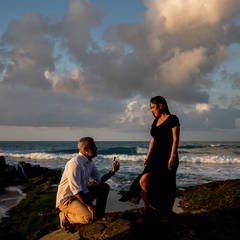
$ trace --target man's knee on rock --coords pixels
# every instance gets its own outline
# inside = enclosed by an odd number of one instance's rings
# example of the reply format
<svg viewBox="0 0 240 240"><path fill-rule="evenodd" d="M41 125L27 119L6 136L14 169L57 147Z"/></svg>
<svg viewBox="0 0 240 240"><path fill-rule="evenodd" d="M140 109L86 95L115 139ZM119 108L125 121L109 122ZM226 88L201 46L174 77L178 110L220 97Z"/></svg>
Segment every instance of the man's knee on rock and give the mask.
<svg viewBox="0 0 240 240"><path fill-rule="evenodd" d="M86 224L94 222L93 221L93 219L91 215L85 215L81 217L80 222L82 224Z"/></svg>

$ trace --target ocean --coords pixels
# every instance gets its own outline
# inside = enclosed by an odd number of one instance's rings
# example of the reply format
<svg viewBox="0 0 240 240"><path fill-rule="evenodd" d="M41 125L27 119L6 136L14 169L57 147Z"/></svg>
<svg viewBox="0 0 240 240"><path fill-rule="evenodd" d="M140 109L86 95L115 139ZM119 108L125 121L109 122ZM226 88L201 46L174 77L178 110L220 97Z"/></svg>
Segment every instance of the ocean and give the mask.
<svg viewBox="0 0 240 240"><path fill-rule="evenodd" d="M216 180L235 179L240 177L240 142L180 142L179 153L180 163L177 174L177 186L181 188L209 182ZM148 142L110 141L97 141L96 144L98 148L98 155L94 160L98 168L103 174L108 172L111 168L113 158L116 157L121 165L120 170L108 182L113 190L127 190L135 177L144 170L143 164L148 148ZM8 141L0 143L0 156L5 156L7 164L15 165L20 161L24 161L32 164L36 164L44 167L53 168L59 168L63 170L66 162L78 153L77 142L69 141L32 141L30 142Z"/></svg>

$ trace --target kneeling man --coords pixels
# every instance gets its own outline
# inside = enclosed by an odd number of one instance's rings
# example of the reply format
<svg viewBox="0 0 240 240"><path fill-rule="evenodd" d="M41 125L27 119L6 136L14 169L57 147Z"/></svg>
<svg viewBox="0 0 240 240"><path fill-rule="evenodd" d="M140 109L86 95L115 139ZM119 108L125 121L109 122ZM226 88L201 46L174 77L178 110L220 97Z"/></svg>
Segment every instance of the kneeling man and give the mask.
<svg viewBox="0 0 240 240"><path fill-rule="evenodd" d="M70 223L79 223L86 224L92 222L96 218L100 218L104 215L109 191L109 185L104 183L119 170L120 164L116 161L113 162L111 171L103 176L96 167L92 159L97 156L97 148L93 139L89 137L85 137L80 139L78 143L79 153L78 155L67 162L60 182L58 187L56 203L56 207L60 209L59 218L60 216L60 224L61 228L65 228ZM98 183L91 186L87 186L90 176ZM96 198L96 206L93 206L92 201Z"/></svg>

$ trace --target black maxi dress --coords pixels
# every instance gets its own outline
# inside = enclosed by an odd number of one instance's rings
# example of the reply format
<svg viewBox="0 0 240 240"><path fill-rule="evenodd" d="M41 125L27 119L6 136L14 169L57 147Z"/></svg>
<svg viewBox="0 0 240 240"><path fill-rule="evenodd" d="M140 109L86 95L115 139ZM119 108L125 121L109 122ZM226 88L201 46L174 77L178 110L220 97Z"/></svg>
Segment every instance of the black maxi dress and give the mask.
<svg viewBox="0 0 240 240"><path fill-rule="evenodd" d="M150 133L154 140L153 146L146 166L143 173L151 173L151 175L148 192L149 192L149 203L158 208L163 212L167 213L171 211L173 206L176 194L176 172L179 164L178 153L174 160L172 170L168 170L168 164L172 149L173 142L173 138L172 129L180 125L177 115L170 115L165 121L158 126L156 126L158 118L155 119L152 125Z"/></svg>
<svg viewBox="0 0 240 240"><path fill-rule="evenodd" d="M138 195L141 190L139 183L141 176L146 173L151 173L148 185L148 199L150 204L155 207L159 209L163 214L167 214L171 212L174 202L176 194L176 172L179 164L178 153L173 162L172 170L168 170L168 163L171 153L173 143L173 139L172 128L180 125L177 115L170 115L163 123L158 126L156 126L158 118L154 120L150 131L151 135L154 139L154 143L146 166L145 166L144 170L133 182L130 188L129 195L134 197Z"/></svg>

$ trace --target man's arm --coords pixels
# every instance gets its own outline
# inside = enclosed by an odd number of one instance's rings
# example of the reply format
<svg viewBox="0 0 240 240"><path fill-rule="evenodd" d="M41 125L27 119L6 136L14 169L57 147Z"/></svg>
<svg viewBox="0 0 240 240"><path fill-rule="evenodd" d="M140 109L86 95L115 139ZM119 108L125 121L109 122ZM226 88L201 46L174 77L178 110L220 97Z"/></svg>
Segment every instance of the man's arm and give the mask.
<svg viewBox="0 0 240 240"><path fill-rule="evenodd" d="M115 173L116 172L119 170L120 166L119 162L118 161L114 161L112 165L112 167L111 171L110 171L106 174L102 176L101 181L102 182L104 182L111 178Z"/></svg>

